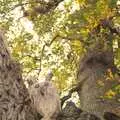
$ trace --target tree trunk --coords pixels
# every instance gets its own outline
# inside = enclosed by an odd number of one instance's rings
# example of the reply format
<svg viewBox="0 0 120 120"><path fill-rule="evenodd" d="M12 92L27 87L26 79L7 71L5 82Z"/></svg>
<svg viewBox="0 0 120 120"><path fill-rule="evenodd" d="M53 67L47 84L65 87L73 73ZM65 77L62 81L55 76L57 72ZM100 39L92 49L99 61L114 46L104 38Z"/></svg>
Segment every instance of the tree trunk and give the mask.
<svg viewBox="0 0 120 120"><path fill-rule="evenodd" d="M99 42L99 43L95 45L92 49L87 52L85 56L81 59L79 68L78 73L78 84L82 84L81 87L78 92L80 98L81 108L81 109L90 113L94 114L103 120L103 116L104 112L108 111L113 112L117 109L119 109L120 112L120 108L118 108L120 105L119 101L118 103L115 97L109 100L105 98L106 93L110 90L116 85L118 85L118 81L114 78L113 79L114 65L114 58L112 49L107 47Z"/></svg>
<svg viewBox="0 0 120 120"><path fill-rule="evenodd" d="M0 33L0 120L37 120L37 115L35 111L31 108L29 99L29 95L25 86L22 79L20 65L12 59L6 45L4 40L3 39L2 35Z"/></svg>

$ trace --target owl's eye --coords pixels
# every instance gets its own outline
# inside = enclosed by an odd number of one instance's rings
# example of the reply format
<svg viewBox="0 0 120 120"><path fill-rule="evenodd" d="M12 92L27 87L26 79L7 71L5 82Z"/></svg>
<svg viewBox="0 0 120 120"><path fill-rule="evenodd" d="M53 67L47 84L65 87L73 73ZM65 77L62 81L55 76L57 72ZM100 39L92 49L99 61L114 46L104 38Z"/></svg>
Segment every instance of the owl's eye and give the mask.
<svg viewBox="0 0 120 120"><path fill-rule="evenodd" d="M39 88L39 84L37 84L33 87L38 88Z"/></svg>

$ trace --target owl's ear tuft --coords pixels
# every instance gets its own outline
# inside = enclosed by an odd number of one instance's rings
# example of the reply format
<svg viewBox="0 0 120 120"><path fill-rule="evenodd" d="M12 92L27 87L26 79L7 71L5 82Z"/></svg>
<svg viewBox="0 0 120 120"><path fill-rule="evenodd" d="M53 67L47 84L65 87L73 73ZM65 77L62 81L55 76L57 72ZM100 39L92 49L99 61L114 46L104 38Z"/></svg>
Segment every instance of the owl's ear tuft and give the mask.
<svg viewBox="0 0 120 120"><path fill-rule="evenodd" d="M46 76L45 81L50 81L51 80L53 76L53 72L50 70L49 70Z"/></svg>

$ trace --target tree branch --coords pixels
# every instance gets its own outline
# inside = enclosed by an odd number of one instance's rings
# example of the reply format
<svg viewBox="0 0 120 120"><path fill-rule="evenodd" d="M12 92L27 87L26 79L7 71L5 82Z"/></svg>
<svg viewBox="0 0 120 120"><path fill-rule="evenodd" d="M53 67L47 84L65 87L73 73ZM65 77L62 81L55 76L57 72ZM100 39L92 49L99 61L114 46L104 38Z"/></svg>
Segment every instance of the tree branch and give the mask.
<svg viewBox="0 0 120 120"><path fill-rule="evenodd" d="M91 34L96 34L100 32L100 28L102 27L104 29L108 28L110 30L111 34L115 34L114 33L118 35L119 37L120 35L120 29L113 27L111 20L115 17L113 16L111 16L108 18L101 19L96 27L94 27L90 33Z"/></svg>
<svg viewBox="0 0 120 120"><path fill-rule="evenodd" d="M68 95L67 95L62 98L61 99L61 105L62 107L66 100L70 99L68 98L71 98L72 94L75 92L76 92L80 91L83 84L84 84L85 80L84 81L78 82L74 87L69 90Z"/></svg>
<svg viewBox="0 0 120 120"><path fill-rule="evenodd" d="M70 99L73 93L78 91L78 87L77 86L73 88L68 92L68 95L67 95L62 98L61 99L61 106L63 106L63 105L67 99L68 101L69 97Z"/></svg>

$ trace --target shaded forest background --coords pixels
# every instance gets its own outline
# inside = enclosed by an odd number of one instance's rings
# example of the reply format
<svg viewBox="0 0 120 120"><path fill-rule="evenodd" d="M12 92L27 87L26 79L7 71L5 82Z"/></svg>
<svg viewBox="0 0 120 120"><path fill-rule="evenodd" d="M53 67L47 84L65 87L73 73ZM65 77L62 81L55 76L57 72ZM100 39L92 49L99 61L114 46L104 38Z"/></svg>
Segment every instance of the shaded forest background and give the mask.
<svg viewBox="0 0 120 120"><path fill-rule="evenodd" d="M4 1L0 1L0 25L1 33L4 37L0 37L0 75L0 119L3 120L36 120L42 117L33 109L31 107L29 99L29 94L27 89L30 85L35 83L39 80L43 79L48 71L52 70L54 75L52 79L53 82L57 88L61 99L61 103L63 106L63 111L57 119L74 120L83 120L81 119L90 120L99 119L103 120L103 116L105 112L113 113L117 116L116 120L119 120L118 116L120 116L120 80L119 76L120 64L120 1L116 0L76 0L38 0L8 0ZM69 101L64 109L64 107L67 100ZM106 115L109 120L110 115ZM5 42L9 45L7 47Z"/></svg>

